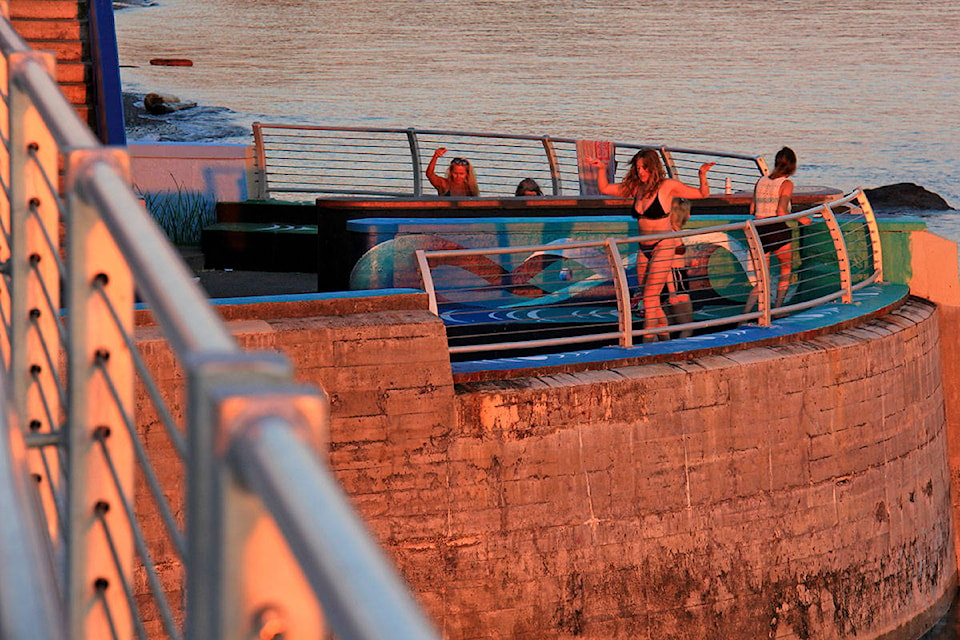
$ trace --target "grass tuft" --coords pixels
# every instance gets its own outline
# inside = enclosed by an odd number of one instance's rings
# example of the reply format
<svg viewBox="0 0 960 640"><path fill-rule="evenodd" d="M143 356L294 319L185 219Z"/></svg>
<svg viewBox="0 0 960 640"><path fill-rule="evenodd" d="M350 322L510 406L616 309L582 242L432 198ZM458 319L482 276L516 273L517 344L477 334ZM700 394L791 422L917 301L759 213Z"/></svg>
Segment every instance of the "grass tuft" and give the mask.
<svg viewBox="0 0 960 640"><path fill-rule="evenodd" d="M146 208L170 240L177 246L199 246L202 229L216 220L216 203L204 193L187 189L172 176L176 190L161 192L145 192L134 184L134 189L144 200Z"/></svg>

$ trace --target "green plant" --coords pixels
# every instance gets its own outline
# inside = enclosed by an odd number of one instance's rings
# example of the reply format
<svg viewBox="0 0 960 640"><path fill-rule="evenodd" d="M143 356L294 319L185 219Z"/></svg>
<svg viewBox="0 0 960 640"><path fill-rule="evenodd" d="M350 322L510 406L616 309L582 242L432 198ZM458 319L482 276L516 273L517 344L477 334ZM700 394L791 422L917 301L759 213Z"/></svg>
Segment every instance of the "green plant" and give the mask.
<svg viewBox="0 0 960 640"><path fill-rule="evenodd" d="M215 208L216 204L207 194L186 189L171 173L175 189L171 191L145 192L134 184L134 189L143 199L147 210L172 242L181 246L199 246L202 229L206 226L215 222L216 216Z"/></svg>

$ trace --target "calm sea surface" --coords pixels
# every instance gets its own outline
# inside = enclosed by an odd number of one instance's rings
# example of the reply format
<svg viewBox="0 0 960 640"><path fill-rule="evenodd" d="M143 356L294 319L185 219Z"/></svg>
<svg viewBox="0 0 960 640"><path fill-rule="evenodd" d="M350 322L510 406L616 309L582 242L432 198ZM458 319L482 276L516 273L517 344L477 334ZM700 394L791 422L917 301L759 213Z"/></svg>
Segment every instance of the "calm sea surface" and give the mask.
<svg viewBox="0 0 960 640"><path fill-rule="evenodd" d="M566 0L478 1L416 0L159 0L159 6L116 11L123 82L128 92L161 92L211 108L180 121L179 140L249 140L252 120L338 125L431 127L635 141L762 154L769 158L784 143L795 148L801 161L797 182L848 188L914 181L943 196L953 206L960 207L960 4L955 0L880 0L747 2L692 0L673 2ZM150 66L154 57L186 57L194 67Z"/></svg>
<svg viewBox="0 0 960 640"><path fill-rule="evenodd" d="M955 0L782 0L777 2L590 0L160 0L159 6L122 9L115 13L125 91L169 93L202 106L177 115L173 132L131 129L129 139L251 141L251 122L440 128L631 141L762 154L769 160L781 145L793 146L801 160L796 182L850 188L909 182L921 184L960 208L960 3ZM931 229L960 242L960 212L924 212ZM183 57L194 61L193 67L150 66L150 58ZM936 638L958 637L948 629Z"/></svg>

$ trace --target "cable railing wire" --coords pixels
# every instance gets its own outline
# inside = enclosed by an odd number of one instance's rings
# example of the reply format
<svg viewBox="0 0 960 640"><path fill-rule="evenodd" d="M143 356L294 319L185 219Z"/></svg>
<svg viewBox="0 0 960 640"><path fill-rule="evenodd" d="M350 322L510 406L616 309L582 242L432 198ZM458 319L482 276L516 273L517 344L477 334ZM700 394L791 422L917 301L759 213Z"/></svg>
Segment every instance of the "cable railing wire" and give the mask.
<svg viewBox="0 0 960 640"><path fill-rule="evenodd" d="M186 557L186 543L181 534L172 512L170 509L148 455L138 434L132 417L124 407L120 395L108 370L98 358L94 363L106 382L111 395L125 425L142 472L146 478L149 489L177 553L181 560Z"/></svg>
<svg viewBox="0 0 960 640"><path fill-rule="evenodd" d="M111 639L114 640L119 640L119 636L113 614L109 604L106 598L106 592L109 587L109 582L104 578L98 578L94 583L95 596L101 607L107 620Z"/></svg>
<svg viewBox="0 0 960 640"><path fill-rule="evenodd" d="M65 516L65 506L60 492L54 481L54 475L47 457L46 448L42 447L37 447L37 454L41 461L41 465L44 471L43 476L40 477L37 487L38 495L43 489L39 486L46 480L45 487L49 487L48 491L55 509L56 521L55 526L59 532L61 537L65 537L67 533L67 528ZM61 463L61 469L65 466Z"/></svg>
<svg viewBox="0 0 960 640"><path fill-rule="evenodd" d="M180 432L177 425L152 376L132 337L128 332L120 330L119 332L130 354L140 380L151 399L152 405L157 412L166 433L181 460L185 458L187 450L186 440ZM93 286L108 310L115 327L119 330L122 326L117 312L103 288L103 282L99 279L95 279Z"/></svg>
<svg viewBox="0 0 960 640"><path fill-rule="evenodd" d="M100 525L107 543L115 566L120 569L122 564L117 546L108 524L104 516L109 509L109 504L101 501L96 504L94 510L95 518ZM147 640L147 632L143 625L142 618L129 580L124 577L122 571L118 570L117 574L121 576L121 583L128 606L133 614L134 628L140 640Z"/></svg>
<svg viewBox="0 0 960 640"><path fill-rule="evenodd" d="M426 251L417 251L419 266L431 272L423 278L432 306L447 326L451 353L555 347L577 343L618 339L616 334L606 331L616 323L604 320L603 313L618 318L619 330L641 338L657 334L683 335L754 320L763 321L764 313L754 296L769 291L768 314L777 317L849 295L849 288L839 280L839 252L861 254L851 265L851 282L869 284L877 279L869 223L863 218L844 221L844 246L838 246L820 207L774 219L755 220L613 240L629 285L630 318L623 318L618 299L616 281L602 275L614 266L599 251L599 241L556 242L545 245ZM759 281L762 272L754 261L762 247L751 248L749 228L755 229L761 243L769 225L786 220L792 228L788 275L782 275L771 253L762 258L771 262L768 285ZM642 306L646 278L664 280L658 302L668 326L647 322L648 310ZM679 239L684 248L681 256L656 256L649 263L637 257L640 244L656 243L668 238ZM702 263L704 250L722 246L726 246L718 261ZM771 300L780 286L786 286L783 299ZM592 306L588 322L578 305ZM829 205L840 210L849 196ZM555 335L563 322L569 321L561 336ZM671 292L671 282L684 290ZM813 226L799 223L808 216Z"/></svg>
<svg viewBox="0 0 960 640"><path fill-rule="evenodd" d="M50 349L43 331L38 322L39 318L41 312L37 309L33 309L30 314L30 322L36 334L42 350L46 364L50 371L56 372L58 367L54 360ZM66 406L66 392L58 376L53 375L52 380L57 392L61 406Z"/></svg>
<svg viewBox="0 0 960 640"><path fill-rule="evenodd" d="M30 267L34 274L37 282L40 288L49 313L55 318L59 318L59 305L54 301L46 282L38 266L41 259L40 254L32 254L29 259ZM66 346L68 343L64 330L59 321L54 323L60 344Z"/></svg>
<svg viewBox="0 0 960 640"><path fill-rule="evenodd" d="M35 144L29 144L27 151L27 157L34 162L47 188L49 197L53 199L58 211L63 211L65 207L64 203L55 184L51 179L37 155L38 149Z"/></svg>
<svg viewBox="0 0 960 640"><path fill-rule="evenodd" d="M45 387L39 377L43 371L41 366L35 364L30 367L31 380L40 400L44 415L50 428L53 430L58 423L53 414L48 397L45 391Z"/></svg>
<svg viewBox="0 0 960 640"><path fill-rule="evenodd" d="M278 125L254 123L254 138L267 197L293 197L312 194L365 195L356 183L363 168L371 166L363 154L375 154L373 162L386 163L398 161L409 174L418 169L422 173L434 149L444 146L450 149L448 156L460 155L470 159L477 174L482 195L512 196L519 179L530 177L543 181L545 190L557 189L552 195L578 194L580 189L577 139L542 136L522 136L460 131L435 130L315 127L304 125ZM696 171L686 165L709 158L718 160L725 171L729 168L731 181L739 187L755 181L762 173L761 161L752 156L700 150L673 149L679 173ZM410 176L403 186L395 178L381 195L423 195L414 191L414 184L420 184L426 193L429 186L424 184L423 176ZM277 160L286 154L297 153L297 171L313 179L293 180L288 174L287 181L278 179L276 173L287 173L291 166ZM644 147L668 149L662 146L615 142L614 146L617 162L626 162L637 149ZM354 181L352 185L340 183L335 176ZM724 181L722 176L710 178L719 185ZM417 163L411 163L411 155L416 149Z"/></svg>
<svg viewBox="0 0 960 640"><path fill-rule="evenodd" d="M144 569L155 601L160 611L162 623L167 634L176 640L182 640L182 636L175 622L152 558L137 519L135 511L122 489L122 483L106 442L109 437L109 429L99 428L95 431L94 438L98 444L109 471L128 522L129 527L132 534L136 550Z"/></svg>
<svg viewBox="0 0 960 640"><path fill-rule="evenodd" d="M46 226L43 222L39 214L39 201L34 198L29 204L29 211L36 219L50 253L54 260L57 267L57 271L61 276L66 270L64 265L60 257L58 249L50 235Z"/></svg>

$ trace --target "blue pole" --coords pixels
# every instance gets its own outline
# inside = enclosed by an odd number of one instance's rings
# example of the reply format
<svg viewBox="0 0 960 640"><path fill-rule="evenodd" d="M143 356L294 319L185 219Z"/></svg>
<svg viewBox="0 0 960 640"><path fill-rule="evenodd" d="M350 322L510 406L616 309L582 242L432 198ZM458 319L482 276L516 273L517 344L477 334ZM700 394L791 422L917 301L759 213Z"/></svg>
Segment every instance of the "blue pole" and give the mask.
<svg viewBox="0 0 960 640"><path fill-rule="evenodd" d="M118 50L116 36L112 0L89 0L90 43L93 74L93 84L99 137L104 144L124 146L126 142Z"/></svg>

